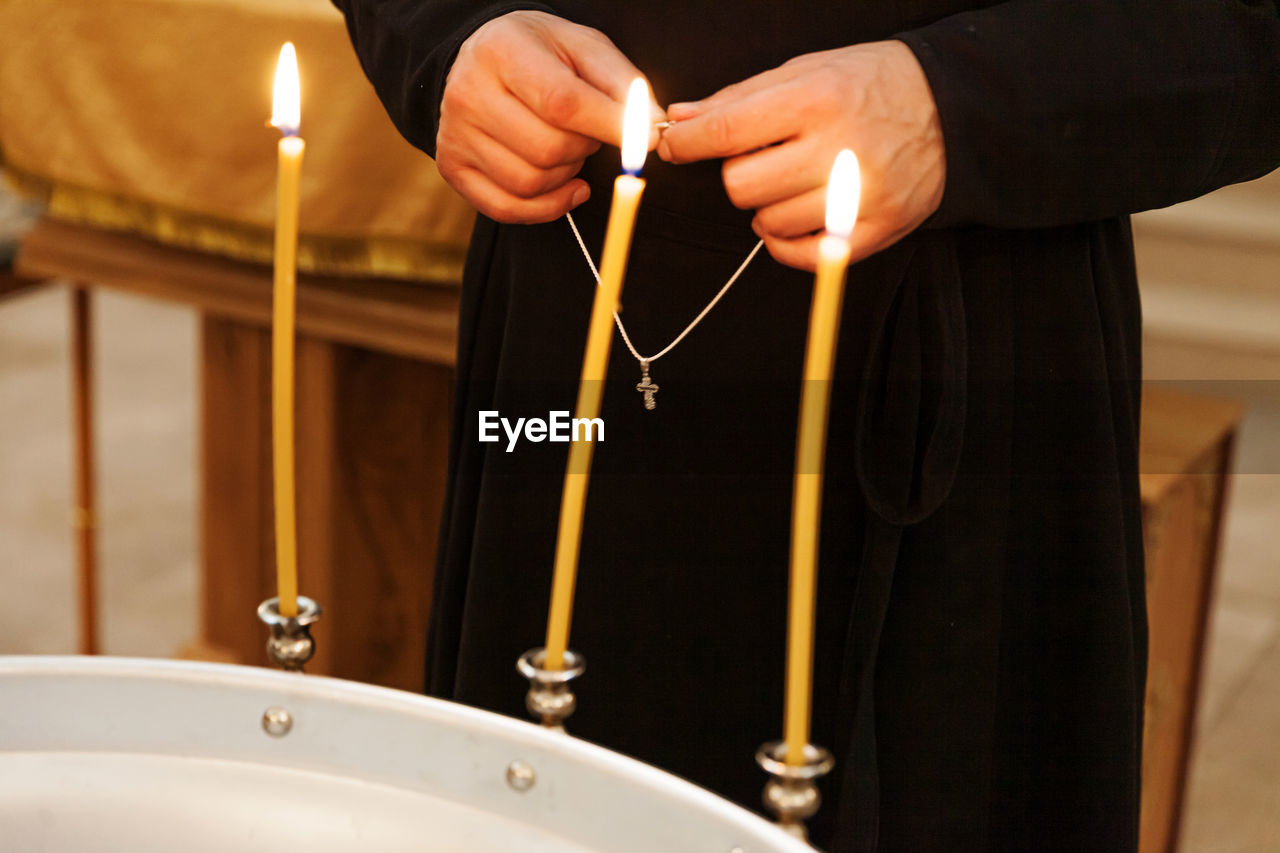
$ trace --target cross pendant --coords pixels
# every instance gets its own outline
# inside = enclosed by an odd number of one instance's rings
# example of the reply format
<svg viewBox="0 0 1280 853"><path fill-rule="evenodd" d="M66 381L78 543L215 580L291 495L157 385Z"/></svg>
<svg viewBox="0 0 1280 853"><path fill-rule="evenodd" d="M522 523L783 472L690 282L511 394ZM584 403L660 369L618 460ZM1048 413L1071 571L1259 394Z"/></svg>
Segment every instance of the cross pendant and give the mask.
<svg viewBox="0 0 1280 853"><path fill-rule="evenodd" d="M641 382L636 385L636 390L644 395L644 408L647 410L652 410L656 408L655 394L659 391L659 386L651 381L649 370L649 361L645 359L640 360L642 372Z"/></svg>

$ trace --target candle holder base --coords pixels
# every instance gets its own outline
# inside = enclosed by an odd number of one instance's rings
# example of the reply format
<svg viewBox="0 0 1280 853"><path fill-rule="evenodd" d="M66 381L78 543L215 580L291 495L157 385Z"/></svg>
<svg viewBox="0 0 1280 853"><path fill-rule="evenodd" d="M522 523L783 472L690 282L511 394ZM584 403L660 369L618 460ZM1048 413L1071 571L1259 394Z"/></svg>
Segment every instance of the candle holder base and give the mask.
<svg viewBox="0 0 1280 853"><path fill-rule="evenodd" d="M570 688L570 682L585 672L585 658L574 651L566 651L563 656L563 669L551 670L544 668L546 655L545 648L535 648L524 653L517 662L517 670L531 682L526 698L526 706L533 717L543 725L563 732L565 719L576 710L576 698Z"/></svg>
<svg viewBox="0 0 1280 853"><path fill-rule="evenodd" d="M810 744L804 746L804 762L798 765L791 765L786 762L787 747L784 741L774 741L762 745L756 754L756 762L772 777L764 788L763 797L764 804L777 818L778 825L800 839L808 841L804 821L815 815L822 801L815 781L834 767L834 757L827 749Z"/></svg>
<svg viewBox="0 0 1280 853"><path fill-rule="evenodd" d="M321 614L321 607L312 599L299 595L297 599L298 615L290 617L281 616L279 605L279 597L273 597L261 603L257 611L259 619L269 627L270 633L266 646L268 657L273 663L287 671L303 672L303 666L313 657L316 643L310 634L310 626L318 620Z"/></svg>

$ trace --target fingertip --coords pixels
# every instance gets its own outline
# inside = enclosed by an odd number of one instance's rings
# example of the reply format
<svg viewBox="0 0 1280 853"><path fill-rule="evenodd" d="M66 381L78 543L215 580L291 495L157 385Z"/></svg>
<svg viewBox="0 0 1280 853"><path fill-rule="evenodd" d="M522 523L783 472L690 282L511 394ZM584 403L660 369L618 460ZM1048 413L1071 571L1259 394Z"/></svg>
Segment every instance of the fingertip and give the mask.
<svg viewBox="0 0 1280 853"><path fill-rule="evenodd" d="M791 239L780 238L770 235L766 235L762 237L765 243L765 248L774 259L782 264L802 271L811 273L815 272L817 265L817 237L810 237Z"/></svg>
<svg viewBox="0 0 1280 853"><path fill-rule="evenodd" d="M700 102L681 102L669 105L667 109L667 116L668 120L675 121L685 120L696 116L700 111Z"/></svg>
<svg viewBox="0 0 1280 853"><path fill-rule="evenodd" d="M670 145L664 137L659 139L656 152L661 159L668 162L673 162L673 158Z"/></svg>
<svg viewBox="0 0 1280 853"><path fill-rule="evenodd" d="M665 129L667 125L668 119L666 114L656 102L650 101L650 114L651 124L648 150L655 151L661 140L662 133Z"/></svg>
<svg viewBox="0 0 1280 853"><path fill-rule="evenodd" d="M574 209L587 201L591 194L589 185L584 182L580 182L571 195L570 204L570 209Z"/></svg>

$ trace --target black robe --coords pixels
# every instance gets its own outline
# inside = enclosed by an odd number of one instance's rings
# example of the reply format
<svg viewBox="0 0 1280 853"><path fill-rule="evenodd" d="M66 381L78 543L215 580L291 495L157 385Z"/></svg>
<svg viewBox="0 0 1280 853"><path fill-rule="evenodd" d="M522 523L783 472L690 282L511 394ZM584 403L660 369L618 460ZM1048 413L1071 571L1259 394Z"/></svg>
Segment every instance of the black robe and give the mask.
<svg viewBox="0 0 1280 853"><path fill-rule="evenodd" d="M1132 849L1136 845L1146 652L1142 540L1137 485L1140 313L1127 215L1263 174L1280 161L1280 23L1274 3L1221 0L1019 0L972 10L960 0L846 3L461 2L454 0L341 0L359 56L393 119L411 142L433 154L440 93L457 46L484 21L513 9L540 8L604 31L651 79L659 103L696 99L802 53L896 36L916 52L936 97L948 154L943 205L921 230L851 269L834 390L822 527L813 740L837 752L813 835L825 849ZM636 359L615 339L587 509L571 645L589 660L570 730L757 808L764 777L751 760L757 744L780 736L792 461L811 278L760 255L725 299L683 343L653 365L658 408L642 408ZM594 283L565 222L508 227L479 218L464 283L450 477L429 645L429 693L522 717L525 684L512 669L519 653L542 644L566 444L479 442L477 413L492 410L511 420L572 409ZM749 215L727 203L716 162L674 168L651 157L621 314L642 355L663 348L705 304L754 244ZM617 152L607 147L584 167L594 196L574 215L598 255Z"/></svg>

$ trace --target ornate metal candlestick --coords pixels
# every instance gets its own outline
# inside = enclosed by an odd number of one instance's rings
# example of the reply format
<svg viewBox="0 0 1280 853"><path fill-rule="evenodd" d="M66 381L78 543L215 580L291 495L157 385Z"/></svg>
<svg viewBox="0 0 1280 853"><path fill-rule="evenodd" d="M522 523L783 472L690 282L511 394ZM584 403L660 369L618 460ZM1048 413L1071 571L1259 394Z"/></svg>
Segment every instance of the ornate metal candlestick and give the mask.
<svg viewBox="0 0 1280 853"><path fill-rule="evenodd" d="M585 671L585 658L574 651L564 652L564 667L558 670L544 669L546 650L540 647L525 652L517 662L517 670L530 681L530 688L526 697L526 707L536 720L549 728L564 731L563 721L576 710L576 698L570 688L570 682Z"/></svg>
<svg viewBox="0 0 1280 853"><path fill-rule="evenodd" d="M315 642L310 633L310 627L321 616L321 608L315 601L300 594L297 598L298 614L292 617L282 616L279 609L279 597L274 597L262 602L257 611L259 619L269 627L270 633L266 646L269 659L286 671L303 672L303 666L314 656Z"/></svg>
<svg viewBox="0 0 1280 853"><path fill-rule="evenodd" d="M767 808L776 815L778 824L784 829L801 839L807 841L807 832L804 821L816 813L822 801L815 781L830 771L834 765L834 757L827 749L809 744L804 745L804 763L792 766L786 762L786 744L782 741L773 741L762 745L756 754L757 763L772 777L764 788L763 799Z"/></svg>

